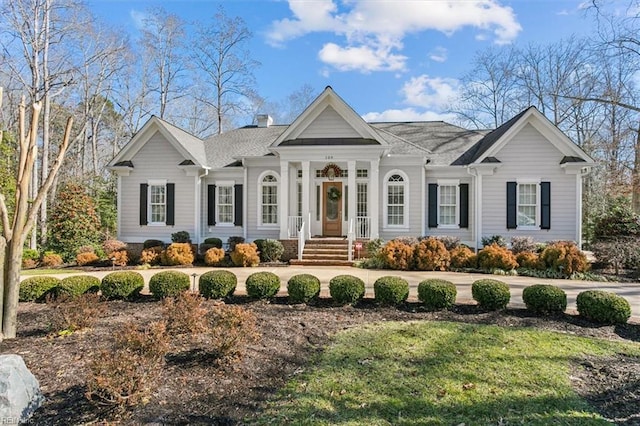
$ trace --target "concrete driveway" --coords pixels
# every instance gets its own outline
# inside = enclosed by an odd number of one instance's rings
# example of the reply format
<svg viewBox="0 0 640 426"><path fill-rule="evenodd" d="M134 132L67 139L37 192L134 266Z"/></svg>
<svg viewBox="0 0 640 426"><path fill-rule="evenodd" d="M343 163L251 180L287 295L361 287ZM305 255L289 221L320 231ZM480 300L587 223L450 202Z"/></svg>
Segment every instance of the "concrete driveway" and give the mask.
<svg viewBox="0 0 640 426"><path fill-rule="evenodd" d="M410 286L410 293L409 300L417 300L417 287L420 281L430 278L438 278L448 280L456 284L458 293L457 302L472 302L471 291L471 285L475 280L483 278L494 278L508 283L511 289L511 301L510 306L524 306L522 300L522 288L535 284L552 284L561 288L567 293L568 301L568 311L575 311L576 307L575 302L577 295L582 291L595 289L613 292L627 299L631 305L632 311L632 322L640 322L640 283L630 283L600 282L536 278L516 276L503 276L469 273L410 271L373 270L350 267L329 266L323 267L294 266L277 267L227 268L239 278L236 293L245 294L245 280L250 274L260 271L266 271L273 272L281 278L281 284L280 295L286 295L287 282L290 277L297 274L306 273L314 275L320 279L322 288L321 296L329 296L328 286L330 279L337 275L346 274L357 276L366 283L366 297L373 297L373 284L380 276L391 275L399 276L407 280ZM201 267L175 268L190 275L196 274L196 278L205 272L220 268ZM135 270L144 276L146 285L151 276L162 270L166 270L171 268ZM100 278L113 271L105 270L85 273ZM55 276L62 278L75 274L61 274Z"/></svg>

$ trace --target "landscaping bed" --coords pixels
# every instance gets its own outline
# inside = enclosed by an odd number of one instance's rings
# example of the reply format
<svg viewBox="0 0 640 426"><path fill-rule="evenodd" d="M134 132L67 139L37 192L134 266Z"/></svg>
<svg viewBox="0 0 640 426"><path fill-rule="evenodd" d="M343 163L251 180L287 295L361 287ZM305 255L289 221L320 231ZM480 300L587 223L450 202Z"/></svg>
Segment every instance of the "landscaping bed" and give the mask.
<svg viewBox="0 0 640 426"><path fill-rule="evenodd" d="M640 343L640 326L636 324L613 326L596 326L576 316L562 315L547 319L536 317L526 310L510 309L499 312L483 312L473 305L456 305L449 311L425 312L419 304L407 304L402 309L378 307L370 300L364 300L355 307L335 307L327 300L321 300L316 306L288 305L285 299L277 299L273 302L252 302L241 296L232 300L256 315L260 340L250 345L241 361L219 366L186 342L182 342L179 352L169 354L158 385L145 403L123 412L90 402L85 398L88 364L94 355L110 341L119 325L129 322L148 324L162 317L161 303L144 298L136 302L113 301L104 303L107 308L93 328L61 337L51 336L48 327L52 306L45 304L21 303L19 309L19 334L17 339L0 343L0 353L16 353L22 355L28 366L38 379L47 400L33 418L35 424L80 424L103 420L112 421L118 420L125 424L227 424L250 423L253 418L289 379L309 369L335 333L361 324L386 321L434 320L496 325L506 327L528 327L580 336ZM588 401L606 418L615 419L621 424L640 424L640 359L618 355L605 358L589 357L572 360L571 380L576 391ZM205 301L205 306L212 307L219 302Z"/></svg>

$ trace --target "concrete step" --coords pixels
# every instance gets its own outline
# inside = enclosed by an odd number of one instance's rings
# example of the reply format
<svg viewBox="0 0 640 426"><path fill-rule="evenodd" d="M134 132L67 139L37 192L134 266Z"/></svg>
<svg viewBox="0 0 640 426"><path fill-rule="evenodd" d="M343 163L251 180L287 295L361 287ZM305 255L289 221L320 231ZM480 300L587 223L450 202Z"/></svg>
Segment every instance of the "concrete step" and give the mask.
<svg viewBox="0 0 640 426"><path fill-rule="evenodd" d="M352 266L354 262L350 262L347 260L307 260L305 259L301 260L293 259L289 261L290 265L305 266Z"/></svg>

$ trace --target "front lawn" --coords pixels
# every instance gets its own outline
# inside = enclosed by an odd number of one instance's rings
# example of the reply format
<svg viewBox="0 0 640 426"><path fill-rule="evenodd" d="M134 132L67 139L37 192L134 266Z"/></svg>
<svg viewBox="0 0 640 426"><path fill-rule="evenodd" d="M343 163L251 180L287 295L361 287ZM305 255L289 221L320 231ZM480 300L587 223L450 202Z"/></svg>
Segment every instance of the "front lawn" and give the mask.
<svg viewBox="0 0 640 426"><path fill-rule="evenodd" d="M419 425L456 425L519 424L538 425L561 424L566 425L611 424L574 391L572 369L578 369L586 356L600 358L623 354L640 357L640 345L622 343L536 330L532 328L510 328L484 325L444 322L394 322L361 325L338 334L332 344L309 370L290 381L256 422L266 424Z"/></svg>

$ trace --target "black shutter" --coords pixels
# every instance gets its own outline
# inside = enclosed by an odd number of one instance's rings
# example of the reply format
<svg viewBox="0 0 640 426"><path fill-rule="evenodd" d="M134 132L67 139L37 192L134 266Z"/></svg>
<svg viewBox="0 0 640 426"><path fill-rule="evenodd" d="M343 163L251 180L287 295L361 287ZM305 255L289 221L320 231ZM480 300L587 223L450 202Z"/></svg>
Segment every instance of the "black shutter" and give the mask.
<svg viewBox="0 0 640 426"><path fill-rule="evenodd" d="M507 229L513 229L517 228L517 182L507 182Z"/></svg>
<svg viewBox="0 0 640 426"><path fill-rule="evenodd" d="M438 184L428 184L428 228L434 228L438 226Z"/></svg>
<svg viewBox="0 0 640 426"><path fill-rule="evenodd" d="M550 217L551 213L550 208L550 182L541 182L541 220L540 229L550 229Z"/></svg>
<svg viewBox="0 0 640 426"><path fill-rule="evenodd" d="M461 228L469 228L469 184L460 184L459 187L460 200L459 213L459 217L460 221L459 226Z"/></svg>
<svg viewBox="0 0 640 426"><path fill-rule="evenodd" d="M140 195L139 218L139 222L141 226L148 224L148 215L147 213L148 203L147 199L148 195L148 184L140 184Z"/></svg>
<svg viewBox="0 0 640 426"><path fill-rule="evenodd" d="M235 184L234 187L234 197L235 201L234 212L234 226L243 226L243 184Z"/></svg>
<svg viewBox="0 0 640 426"><path fill-rule="evenodd" d="M216 222L215 217L215 193L216 185L207 185L207 214L208 226L215 226Z"/></svg>
<svg viewBox="0 0 640 426"><path fill-rule="evenodd" d="M166 183L166 193L167 191L166 198L166 225L175 225L175 184L171 183Z"/></svg>

